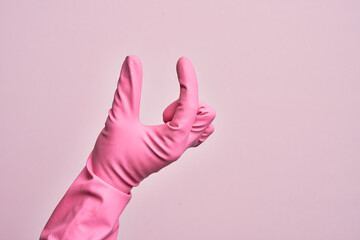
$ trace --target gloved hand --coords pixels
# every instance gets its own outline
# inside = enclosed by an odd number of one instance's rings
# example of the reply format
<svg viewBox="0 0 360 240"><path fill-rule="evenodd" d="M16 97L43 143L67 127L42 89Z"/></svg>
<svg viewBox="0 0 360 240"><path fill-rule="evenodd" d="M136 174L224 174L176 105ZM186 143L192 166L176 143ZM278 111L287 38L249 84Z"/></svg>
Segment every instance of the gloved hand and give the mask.
<svg viewBox="0 0 360 240"><path fill-rule="evenodd" d="M112 107L109 112L105 125L99 136L83 170L79 174L57 206L46 224L39 239L75 239L80 240L89 239L99 239L116 240L119 226L118 218L131 198L131 188L138 185L143 179L174 161L189 147L194 147L200 144L215 130L211 123L215 116L215 112L207 105L198 101L197 81L194 69L189 60L184 57L180 58L177 64L177 71L180 84L180 97L166 108L163 114L164 125L147 126L140 123L139 118L139 110L142 76L142 67L139 58L135 56L128 56L125 60L122 68Z"/></svg>
<svg viewBox="0 0 360 240"><path fill-rule="evenodd" d="M105 126L98 138L89 160L95 174L109 184L126 193L130 192L131 188L138 185L143 179L178 159L187 148L197 146L207 138L214 130L212 123L216 113L208 105L198 101L198 89L195 71L190 61L185 57L180 58L176 66L180 87L180 97L166 108L163 114L164 124L151 126L143 125L139 120L139 114L142 79L142 66L139 58L135 56L128 56L123 65L114 98L112 107L109 111Z"/></svg>

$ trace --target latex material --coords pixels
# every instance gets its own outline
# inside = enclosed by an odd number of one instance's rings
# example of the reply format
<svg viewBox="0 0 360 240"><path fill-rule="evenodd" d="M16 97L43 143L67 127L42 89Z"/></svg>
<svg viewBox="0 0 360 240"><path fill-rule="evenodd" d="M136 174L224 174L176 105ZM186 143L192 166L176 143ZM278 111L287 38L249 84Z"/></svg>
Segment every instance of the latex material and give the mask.
<svg viewBox="0 0 360 240"><path fill-rule="evenodd" d="M131 198L131 194L126 194L114 188L97 177L92 170L91 161L87 161L86 167L84 168L65 194L50 217L41 234L40 239L56 240L59 239L77 239L82 240L99 239L116 240L119 226L119 216Z"/></svg>
<svg viewBox="0 0 360 240"><path fill-rule="evenodd" d="M105 126L101 132L89 157L86 166L72 185L51 216L41 235L41 239L116 239L119 216L131 197L130 190L145 178L178 159L187 148L198 146L214 131L214 127L211 123L215 117L215 111L202 102L198 101L198 89L195 71L190 61L185 56L179 59L176 68L180 85L180 97L167 107L163 114L164 124L150 126L142 124L139 119L139 113L142 78L142 66L139 58L135 56L128 56L125 60L122 67L112 106L109 111Z"/></svg>
<svg viewBox="0 0 360 240"><path fill-rule="evenodd" d="M180 58L177 64L177 70L180 87L180 94L179 99L169 106L164 113L165 124L150 126L143 125L139 120L139 113L142 78L142 66L138 57L129 55L124 62L115 94L112 109L110 109L106 123L96 142L91 160L93 164L95 174L118 189L126 193L130 192L131 188L138 185L143 179L179 158L184 151L189 147L198 145L202 141L201 136L209 126L215 115L213 110L204 105L199 108L197 81L195 71L190 61L184 57ZM213 127L210 127L209 132L213 131Z"/></svg>

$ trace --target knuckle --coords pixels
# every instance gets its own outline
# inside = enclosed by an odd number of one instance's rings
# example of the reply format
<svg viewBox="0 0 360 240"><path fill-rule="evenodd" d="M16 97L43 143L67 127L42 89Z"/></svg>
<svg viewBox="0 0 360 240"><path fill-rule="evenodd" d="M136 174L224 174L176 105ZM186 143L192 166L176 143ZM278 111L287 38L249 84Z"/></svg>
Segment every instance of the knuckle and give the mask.
<svg viewBox="0 0 360 240"><path fill-rule="evenodd" d="M215 120L216 114L215 110L205 103L203 102L201 102L201 105L198 111L199 116L200 115L203 115L207 117L212 121L214 118Z"/></svg>
<svg viewBox="0 0 360 240"><path fill-rule="evenodd" d="M215 110L210 107L209 108L209 113L208 114L210 119L213 120L215 119L216 115L216 114Z"/></svg>

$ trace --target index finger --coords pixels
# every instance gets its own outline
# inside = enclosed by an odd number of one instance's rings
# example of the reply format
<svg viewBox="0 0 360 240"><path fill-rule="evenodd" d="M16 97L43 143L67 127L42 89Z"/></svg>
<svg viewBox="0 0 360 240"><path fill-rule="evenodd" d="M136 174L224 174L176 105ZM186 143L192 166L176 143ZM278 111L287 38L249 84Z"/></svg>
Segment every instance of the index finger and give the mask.
<svg viewBox="0 0 360 240"><path fill-rule="evenodd" d="M181 57L178 61L176 67L178 78L180 85L180 90L179 103L176 110L175 114L170 124L173 127L178 128L185 131L190 131L195 119L197 113L198 107L198 87L196 74L193 66L189 59L185 57Z"/></svg>

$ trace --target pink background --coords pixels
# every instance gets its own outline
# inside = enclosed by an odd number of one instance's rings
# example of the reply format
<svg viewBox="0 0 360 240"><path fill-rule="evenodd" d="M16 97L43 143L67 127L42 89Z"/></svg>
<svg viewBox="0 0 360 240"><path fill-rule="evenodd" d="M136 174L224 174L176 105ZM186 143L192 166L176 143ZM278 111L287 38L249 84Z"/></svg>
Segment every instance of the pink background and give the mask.
<svg viewBox="0 0 360 240"><path fill-rule="evenodd" d="M200 98L216 110L215 133L200 147L186 152L180 160L147 179L133 191L133 198L121 216L119 239L199 239L216 240L223 239L270 240L355 240L360 238L360 6L357 0L267 1L252 0L156 1L21 1L1 0L0 5L0 118L1 200L0 209L1 239L37 239L52 211L85 164L86 160L105 121L113 96L122 62L127 55L139 55L144 68L141 114L142 121L147 124L160 124L163 109L178 96L179 89L174 65L180 56L187 56L193 63L198 75Z"/></svg>

